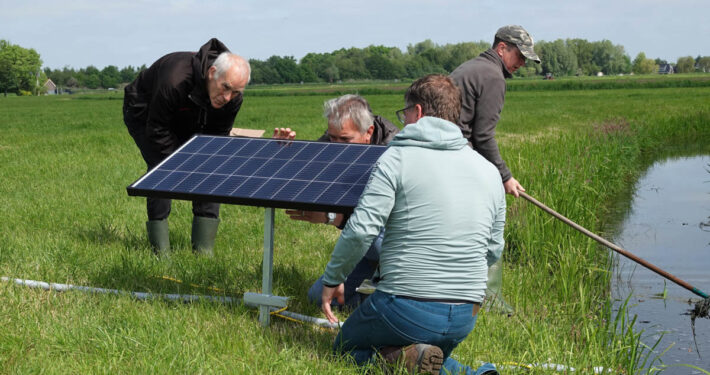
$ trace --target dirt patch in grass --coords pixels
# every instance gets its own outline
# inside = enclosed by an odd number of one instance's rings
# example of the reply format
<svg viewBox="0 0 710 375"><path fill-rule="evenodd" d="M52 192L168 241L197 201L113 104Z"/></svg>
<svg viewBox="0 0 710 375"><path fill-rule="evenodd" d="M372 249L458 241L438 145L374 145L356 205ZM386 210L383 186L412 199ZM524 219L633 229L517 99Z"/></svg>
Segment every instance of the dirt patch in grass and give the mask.
<svg viewBox="0 0 710 375"><path fill-rule="evenodd" d="M632 131L629 121L625 118L621 117L617 118L608 119L600 123L595 123L592 125L594 134L603 136L630 135Z"/></svg>

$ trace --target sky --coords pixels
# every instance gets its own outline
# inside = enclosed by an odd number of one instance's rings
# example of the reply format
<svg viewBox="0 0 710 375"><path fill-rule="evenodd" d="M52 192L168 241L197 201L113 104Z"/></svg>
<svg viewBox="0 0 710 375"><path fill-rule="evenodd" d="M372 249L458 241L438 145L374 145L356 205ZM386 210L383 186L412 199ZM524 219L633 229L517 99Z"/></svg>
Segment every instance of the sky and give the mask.
<svg viewBox="0 0 710 375"><path fill-rule="evenodd" d="M472 41L492 42L496 30L503 25L518 24L526 28L536 41L577 38L593 41L609 40L614 44L623 46L632 60L641 51L649 58L660 58L674 63L682 56L710 56L709 0L552 0L548 1L496 0L369 0L347 1L308 0L302 1L272 0L133 0L129 1L75 0L68 2L52 0L0 0L0 38L25 48L34 48L40 55L44 66L55 69L67 66L78 69L92 65L100 69L110 64L119 67L149 65L164 54L176 51L195 51L210 38L217 37L233 52L248 58L264 60L273 55L301 58L310 52L322 53L344 48L380 45L402 49L428 39L439 45Z"/></svg>

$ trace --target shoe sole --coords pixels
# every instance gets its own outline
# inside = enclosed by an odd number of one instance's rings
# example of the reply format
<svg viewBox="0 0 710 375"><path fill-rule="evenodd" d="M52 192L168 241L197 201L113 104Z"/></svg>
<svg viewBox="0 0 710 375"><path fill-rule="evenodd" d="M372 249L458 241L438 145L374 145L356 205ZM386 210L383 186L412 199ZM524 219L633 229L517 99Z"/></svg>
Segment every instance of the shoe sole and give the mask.
<svg viewBox="0 0 710 375"><path fill-rule="evenodd" d="M418 369L419 373L431 374L438 375L442 366L443 362L443 352L439 347L435 346L431 346L425 349L424 349L420 357Z"/></svg>

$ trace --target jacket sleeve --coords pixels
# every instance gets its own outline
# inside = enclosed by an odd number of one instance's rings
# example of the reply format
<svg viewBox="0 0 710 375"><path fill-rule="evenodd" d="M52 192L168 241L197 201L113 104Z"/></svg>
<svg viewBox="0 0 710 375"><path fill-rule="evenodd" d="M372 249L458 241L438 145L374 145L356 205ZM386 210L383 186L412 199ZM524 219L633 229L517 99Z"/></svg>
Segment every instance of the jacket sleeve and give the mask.
<svg viewBox="0 0 710 375"><path fill-rule="evenodd" d="M180 101L178 90L168 87L162 87L158 93L154 94L149 105L149 109L145 131L147 137L155 148L164 158L178 148L178 140L176 135L170 130L170 126L177 111Z"/></svg>
<svg viewBox="0 0 710 375"><path fill-rule="evenodd" d="M484 81L479 92L475 92L471 89L466 89L462 102L467 103L462 106L461 120L470 127L470 141L474 149L496 166L504 182L511 178L511 173L502 158L495 137L497 124L503 107L505 96L505 79L492 79L488 77L480 77Z"/></svg>
<svg viewBox="0 0 710 375"><path fill-rule="evenodd" d="M337 285L345 281L348 275L365 254L375 238L384 226L394 205L395 195L399 184L397 173L400 163L400 156L396 148L389 148L378 161L375 168L355 210L348 221L337 242L323 276L323 284L328 285Z"/></svg>
<svg viewBox="0 0 710 375"><path fill-rule="evenodd" d="M506 202L505 193L502 185L500 191L496 204L496 215L494 219L491 231L491 237L488 243L487 250L487 263L489 267L495 263L500 257L504 248L504 229L506 217Z"/></svg>

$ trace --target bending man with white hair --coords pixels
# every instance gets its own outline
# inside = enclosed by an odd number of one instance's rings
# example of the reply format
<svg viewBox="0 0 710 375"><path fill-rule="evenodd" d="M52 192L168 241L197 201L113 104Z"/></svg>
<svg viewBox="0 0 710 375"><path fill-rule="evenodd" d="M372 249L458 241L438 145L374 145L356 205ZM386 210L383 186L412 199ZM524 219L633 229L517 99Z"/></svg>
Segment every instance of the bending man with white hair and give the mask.
<svg viewBox="0 0 710 375"><path fill-rule="evenodd" d="M224 44L214 38L203 45L198 52L174 52L160 58L125 88L123 111L125 123L147 165L149 171L195 134L228 135L243 101L242 93L250 78L250 65L244 58L230 52ZM192 248L197 252L211 256L219 222L219 203L193 201ZM146 227L150 244L158 254L170 249L167 219L171 210L171 200L147 197L147 220Z"/></svg>
<svg viewBox="0 0 710 375"><path fill-rule="evenodd" d="M352 143L380 145L386 145L398 133L399 129L385 118L373 114L369 104L364 98L358 95L347 94L324 102L324 115L328 123L327 131L317 140L325 142ZM368 250L348 276L344 289L344 299L341 304L352 308L356 307L367 297L367 293L358 293L357 289L365 279L373 279L379 262L379 252L382 244L383 230L372 241ZM322 212L295 210L285 211L292 219L306 221L317 224L330 224L342 229L345 225L350 215ZM308 296L309 301L320 306L323 286L321 277L309 288ZM277 128L274 132L274 138L285 139L291 139L295 138L296 133L289 128ZM333 301L333 306L340 306L341 302Z"/></svg>

